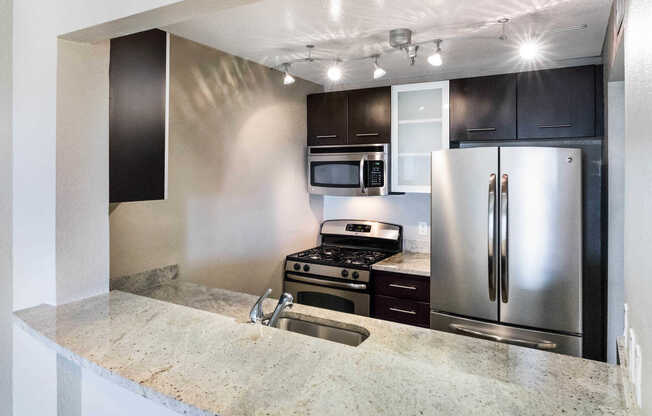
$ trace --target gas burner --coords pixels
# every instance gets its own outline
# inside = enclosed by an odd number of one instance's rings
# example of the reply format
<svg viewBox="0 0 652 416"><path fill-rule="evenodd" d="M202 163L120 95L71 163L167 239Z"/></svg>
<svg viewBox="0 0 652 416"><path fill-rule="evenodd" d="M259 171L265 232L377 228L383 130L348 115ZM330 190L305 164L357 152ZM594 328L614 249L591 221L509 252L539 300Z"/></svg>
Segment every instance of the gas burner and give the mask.
<svg viewBox="0 0 652 416"><path fill-rule="evenodd" d="M363 268L368 268L373 264L393 254L393 252L385 252L342 247L328 245L324 245L289 256L291 258L313 261L320 264L336 266L353 266Z"/></svg>

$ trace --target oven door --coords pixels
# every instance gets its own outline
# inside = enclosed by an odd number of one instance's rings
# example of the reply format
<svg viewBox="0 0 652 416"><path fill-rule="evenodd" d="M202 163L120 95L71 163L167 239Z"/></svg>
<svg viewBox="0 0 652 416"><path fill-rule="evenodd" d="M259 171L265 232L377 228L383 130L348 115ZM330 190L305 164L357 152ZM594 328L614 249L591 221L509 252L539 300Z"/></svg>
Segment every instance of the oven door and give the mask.
<svg viewBox="0 0 652 416"><path fill-rule="evenodd" d="M367 290L367 285L362 283L338 282L323 280L318 278L287 273L284 283L284 291L289 293L293 296L296 303L343 312L366 316L370 316L370 296Z"/></svg>
<svg viewBox="0 0 652 416"><path fill-rule="evenodd" d="M343 196L376 196L388 194L388 179L387 175L388 163L386 145L379 145L375 146L334 146L310 147L308 151L308 170L309 192L313 194Z"/></svg>

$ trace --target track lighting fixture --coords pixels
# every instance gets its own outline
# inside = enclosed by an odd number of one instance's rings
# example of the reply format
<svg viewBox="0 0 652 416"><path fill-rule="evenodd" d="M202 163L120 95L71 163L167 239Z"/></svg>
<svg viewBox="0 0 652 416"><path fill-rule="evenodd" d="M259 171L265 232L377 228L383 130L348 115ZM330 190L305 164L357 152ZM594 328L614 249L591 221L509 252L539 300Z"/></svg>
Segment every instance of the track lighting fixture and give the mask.
<svg viewBox="0 0 652 416"><path fill-rule="evenodd" d="M289 73L290 64L289 63L285 63L284 65L283 63L284 72L284 76L283 81L284 85L289 85L294 83L295 82L295 78Z"/></svg>
<svg viewBox="0 0 652 416"><path fill-rule="evenodd" d="M435 66L441 66L443 62L442 60L441 53L441 48L440 46L442 41L440 40L436 40L435 43L437 46L435 53L429 56L427 60L430 65Z"/></svg>
<svg viewBox="0 0 652 416"><path fill-rule="evenodd" d="M314 45L306 45L307 53L305 57L290 60L277 67L283 74L283 84L288 85L295 83L295 78L290 73L290 66L297 63L329 62L331 63L327 70L326 75L331 82L336 82L342 79L343 73L341 67L342 62L357 61L373 59L373 79L379 79L385 76L388 72L378 64L381 55L385 55L397 50L405 51L410 65L415 65L419 49L423 45L432 43L436 44L436 49L432 55L428 56L427 61L430 65L437 67L443 65L442 51L441 47L442 39L432 39L419 41L413 40L414 32L407 28L400 28L389 31L389 46L393 49L386 49L376 54L356 57L348 57L344 59L329 57L313 57ZM530 38L519 45L519 53L522 60L533 61L541 57L542 47L540 41L542 37L557 33L583 30L587 28L586 23L577 26L549 29L540 33L530 34ZM496 20L485 22L484 25L500 25L500 34L489 36L460 36L459 39L472 40L495 40L506 41L514 35L508 36L507 27L513 21L507 17L503 17Z"/></svg>
<svg viewBox="0 0 652 416"><path fill-rule="evenodd" d="M381 77L385 76L386 72L383 68L378 65L378 60L380 56L381 55L374 55L373 57L374 61L374 65L373 78L376 79L383 78Z"/></svg>

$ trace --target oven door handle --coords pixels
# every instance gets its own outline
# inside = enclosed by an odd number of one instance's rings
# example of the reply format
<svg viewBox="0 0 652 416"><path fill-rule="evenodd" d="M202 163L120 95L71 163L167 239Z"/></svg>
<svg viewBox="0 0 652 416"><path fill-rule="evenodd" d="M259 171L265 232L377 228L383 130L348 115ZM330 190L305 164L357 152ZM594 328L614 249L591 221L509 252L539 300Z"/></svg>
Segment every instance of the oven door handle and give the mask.
<svg viewBox="0 0 652 416"><path fill-rule="evenodd" d="M316 284L324 286L342 288L357 290L366 290L368 285L364 284L356 283L341 282L312 278L298 275L290 273L285 274L292 279L300 282Z"/></svg>

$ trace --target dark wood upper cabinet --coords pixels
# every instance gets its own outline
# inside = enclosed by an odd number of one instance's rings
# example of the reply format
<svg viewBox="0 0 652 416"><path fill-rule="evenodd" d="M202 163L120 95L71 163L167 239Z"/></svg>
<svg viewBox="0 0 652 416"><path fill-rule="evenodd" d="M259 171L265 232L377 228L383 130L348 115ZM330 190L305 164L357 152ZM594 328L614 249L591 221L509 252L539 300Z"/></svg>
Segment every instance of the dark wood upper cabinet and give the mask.
<svg viewBox="0 0 652 416"><path fill-rule="evenodd" d="M167 37L165 32L158 30L152 30L110 40L110 51L109 169L109 202L123 202L165 199L166 133L166 55Z"/></svg>
<svg viewBox="0 0 652 416"><path fill-rule="evenodd" d="M516 139L516 112L517 90L516 74L503 75L451 80L450 82L450 100L451 104L450 119L450 141L477 140L507 140Z"/></svg>
<svg viewBox="0 0 652 416"><path fill-rule="evenodd" d="M349 91L348 94L348 144L355 144L389 143L391 136L391 87L381 87L379 88L373 88Z"/></svg>
<svg viewBox="0 0 652 416"><path fill-rule="evenodd" d="M342 145L347 143L347 115L348 100L346 92L335 92L331 93L308 94L307 101L308 146L328 145Z"/></svg>
<svg viewBox="0 0 652 416"><path fill-rule="evenodd" d="M583 66L567 68L519 73L517 77L518 98L517 102L518 132L518 139L591 137L595 135L595 66Z"/></svg>

